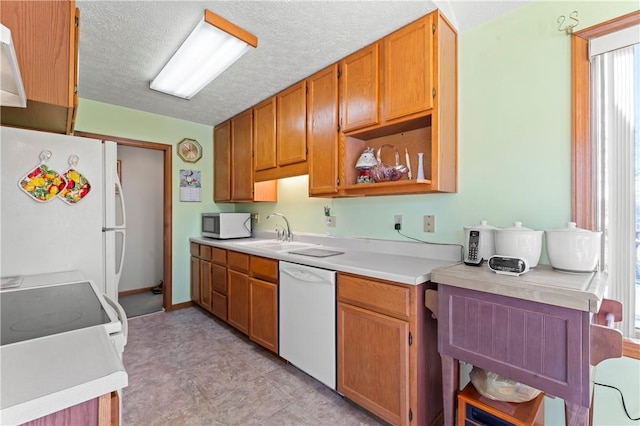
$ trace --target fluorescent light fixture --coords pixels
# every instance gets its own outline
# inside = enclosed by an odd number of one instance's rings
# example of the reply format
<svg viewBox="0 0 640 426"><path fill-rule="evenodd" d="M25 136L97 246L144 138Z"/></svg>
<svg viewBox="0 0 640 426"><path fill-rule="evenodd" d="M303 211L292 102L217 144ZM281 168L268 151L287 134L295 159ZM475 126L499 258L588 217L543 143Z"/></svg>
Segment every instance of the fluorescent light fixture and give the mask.
<svg viewBox="0 0 640 426"><path fill-rule="evenodd" d="M218 76L252 47L257 47L258 40L255 36L206 9L204 17L152 82L149 88L185 99L190 99Z"/></svg>

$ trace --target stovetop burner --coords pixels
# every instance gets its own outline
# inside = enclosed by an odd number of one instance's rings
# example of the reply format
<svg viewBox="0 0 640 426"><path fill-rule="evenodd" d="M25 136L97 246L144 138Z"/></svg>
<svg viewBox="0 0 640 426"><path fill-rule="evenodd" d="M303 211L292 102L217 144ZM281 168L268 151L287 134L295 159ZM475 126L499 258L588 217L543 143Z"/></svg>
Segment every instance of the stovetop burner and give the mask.
<svg viewBox="0 0 640 426"><path fill-rule="evenodd" d="M88 327L109 323L110 319L89 282L77 282L57 285L6 290L0 292L0 307L1 325L0 344L4 345Z"/></svg>

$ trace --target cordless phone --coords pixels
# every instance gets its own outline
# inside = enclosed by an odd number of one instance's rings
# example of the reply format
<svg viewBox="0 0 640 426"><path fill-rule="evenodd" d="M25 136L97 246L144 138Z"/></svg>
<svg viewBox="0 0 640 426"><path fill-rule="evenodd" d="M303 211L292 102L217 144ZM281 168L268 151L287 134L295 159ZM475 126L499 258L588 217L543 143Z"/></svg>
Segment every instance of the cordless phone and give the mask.
<svg viewBox="0 0 640 426"><path fill-rule="evenodd" d="M479 258L479 240L480 232L476 230L471 230L469 234L468 252L464 263L468 265L475 266L480 266L484 260L481 258Z"/></svg>

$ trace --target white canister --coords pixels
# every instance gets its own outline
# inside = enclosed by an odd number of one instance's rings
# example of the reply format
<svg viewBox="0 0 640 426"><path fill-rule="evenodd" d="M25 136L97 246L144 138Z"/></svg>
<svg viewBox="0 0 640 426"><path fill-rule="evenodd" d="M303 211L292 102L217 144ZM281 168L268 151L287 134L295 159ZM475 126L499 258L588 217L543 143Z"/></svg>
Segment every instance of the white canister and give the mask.
<svg viewBox="0 0 640 426"><path fill-rule="evenodd" d="M601 246L601 232L585 230L577 227L575 222L570 222L563 228L545 231L547 254L551 265L554 269L571 272L589 272L594 271L598 264Z"/></svg>
<svg viewBox="0 0 640 426"><path fill-rule="evenodd" d="M525 258L529 264L530 269L536 267L541 256L543 231L538 231L523 227L521 222L514 222L513 227L505 228L499 228L494 231L495 235L495 249L497 255Z"/></svg>
<svg viewBox="0 0 640 426"><path fill-rule="evenodd" d="M477 245L478 249L477 258L487 261L491 256L495 255L494 234L495 227L488 225L486 220L482 220L479 225L469 226L463 226L465 242L464 240L465 260L468 260L469 256L469 252L471 231L476 231L478 234L478 243Z"/></svg>

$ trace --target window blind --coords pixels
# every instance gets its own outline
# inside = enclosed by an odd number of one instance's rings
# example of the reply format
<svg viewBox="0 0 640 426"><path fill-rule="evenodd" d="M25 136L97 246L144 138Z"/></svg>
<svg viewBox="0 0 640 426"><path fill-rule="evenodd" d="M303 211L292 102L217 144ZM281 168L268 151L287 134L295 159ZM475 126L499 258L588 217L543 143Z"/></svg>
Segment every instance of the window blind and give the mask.
<svg viewBox="0 0 640 426"><path fill-rule="evenodd" d="M593 131L596 156L594 166L596 171L597 215L599 226L604 235L603 253L601 266L609 275L608 297L623 302L623 320L619 327L625 336L634 337L636 312L636 249L635 245L636 231L635 145L638 137L638 101L639 81L637 59L640 54L640 44L608 51L592 57L592 104L594 118Z"/></svg>

